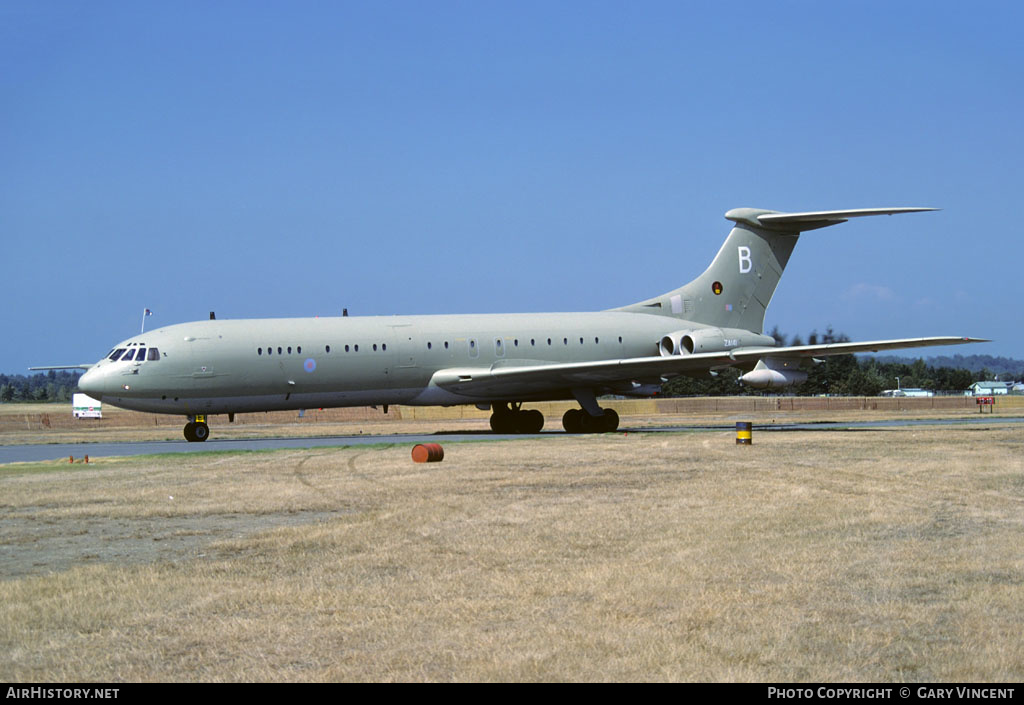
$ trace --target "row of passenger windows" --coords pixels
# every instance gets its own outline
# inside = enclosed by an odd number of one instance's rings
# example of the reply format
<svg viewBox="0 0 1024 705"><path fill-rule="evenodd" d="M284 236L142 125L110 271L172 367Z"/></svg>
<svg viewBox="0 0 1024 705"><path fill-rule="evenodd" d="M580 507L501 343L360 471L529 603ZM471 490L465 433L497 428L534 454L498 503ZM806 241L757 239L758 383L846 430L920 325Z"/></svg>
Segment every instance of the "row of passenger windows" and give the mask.
<svg viewBox="0 0 1024 705"><path fill-rule="evenodd" d="M275 348L271 346L265 349L261 347L257 347L257 354L261 356L265 353L269 356L274 355L276 350L276 355L291 355L294 349L290 346L279 346ZM343 346L344 352L359 352L359 344L347 344ZM386 343L372 343L372 351L387 351ZM475 350L477 346L477 339L468 339L469 350ZM496 345L500 350L506 342L503 338L495 338ZM433 350L433 341L426 341L426 350ZM450 349L450 341L443 341L443 347L446 351ZM537 339L530 338L530 347L537 347ZM546 338L547 347L555 344L553 338ZM520 341L516 337L512 342L514 347L519 347ZM302 348L298 345L294 350L296 354L302 354ZM563 336L562 345L569 345L569 339ZM325 345L325 353L331 353L331 345ZM585 344L585 337L578 338L580 346ZM600 344L600 337L594 337L594 344ZM624 341L620 335L617 340L620 345Z"/></svg>
<svg viewBox="0 0 1024 705"><path fill-rule="evenodd" d="M547 338L545 343L549 346L553 345L553 338ZM530 346L536 346L537 344L536 339L530 338ZM566 337L562 338L563 345L568 345L570 340ZM513 339L513 346L518 347L519 345L519 339ZM585 338L580 336L579 341L581 345L585 344ZM599 337L594 337L594 344L600 344L600 340ZM503 344L503 339L499 338L495 338L496 342L499 344ZM623 339L620 335L617 342L621 344ZM430 344L428 342L428 349L430 348Z"/></svg>
<svg viewBox="0 0 1024 705"><path fill-rule="evenodd" d="M143 347L133 348L119 348L114 350L109 353L108 358L111 362L118 361L134 361L138 362L147 361L156 361L160 359L160 354L158 348L153 347L147 348Z"/></svg>
<svg viewBox="0 0 1024 705"><path fill-rule="evenodd" d="M279 345L276 349L276 355L289 355L293 353L293 349L291 346L285 347ZM372 351L387 351L387 344L379 344L376 343L372 344ZM348 352L352 351L359 352L359 344L351 345L344 345L344 351ZM268 356L275 354L275 348L271 347L267 347L265 351ZM295 348L295 354L302 354L302 348L300 345ZM257 355L264 355L264 348L261 347L257 348ZM325 345L325 353L331 353L331 345Z"/></svg>
<svg viewBox="0 0 1024 705"><path fill-rule="evenodd" d="M501 349L504 345L506 341L502 338L495 338L496 348ZM530 338L530 347L536 347L538 343L535 338ZM518 347L520 344L519 338L514 338L512 342L514 347ZM546 338L546 342L547 346L551 346L555 343L552 338ZM471 349L476 348L476 341L471 339L469 343ZM569 345L569 337L563 337L562 341L563 345ZM578 340L580 345L585 344L585 338L581 336ZM600 337L594 337L594 344L600 344ZM617 340L620 345L623 341L622 336L618 336ZM426 349L431 349L431 345L428 341Z"/></svg>
<svg viewBox="0 0 1024 705"><path fill-rule="evenodd" d="M276 349L276 354L281 355L292 354L294 349L290 346L285 347L279 346ZM266 353L268 356L273 355L275 348L271 347L266 347ZM264 355L264 348L261 347L257 349L258 355ZM296 354L301 354L302 350L301 346L297 346L295 350Z"/></svg>

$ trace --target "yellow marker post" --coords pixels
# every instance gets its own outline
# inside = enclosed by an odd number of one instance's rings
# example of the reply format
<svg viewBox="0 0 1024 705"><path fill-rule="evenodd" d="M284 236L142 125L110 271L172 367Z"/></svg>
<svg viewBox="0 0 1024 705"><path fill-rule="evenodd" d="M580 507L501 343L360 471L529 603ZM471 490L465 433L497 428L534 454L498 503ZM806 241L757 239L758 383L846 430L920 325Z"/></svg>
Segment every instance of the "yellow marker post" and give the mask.
<svg viewBox="0 0 1024 705"><path fill-rule="evenodd" d="M736 427L736 431L737 435L736 440L736 445L752 445L752 422L737 422Z"/></svg>

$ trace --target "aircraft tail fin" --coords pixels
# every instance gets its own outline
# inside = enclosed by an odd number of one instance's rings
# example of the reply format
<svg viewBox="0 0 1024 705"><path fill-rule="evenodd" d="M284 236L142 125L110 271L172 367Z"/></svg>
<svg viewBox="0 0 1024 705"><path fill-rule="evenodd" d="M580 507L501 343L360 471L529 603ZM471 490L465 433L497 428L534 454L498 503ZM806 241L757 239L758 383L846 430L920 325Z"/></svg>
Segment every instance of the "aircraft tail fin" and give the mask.
<svg viewBox="0 0 1024 705"><path fill-rule="evenodd" d="M708 268L696 279L686 285L657 297L614 310L649 313L674 317L694 324L746 330L762 334L765 313L801 232L846 222L849 218L937 210L930 208L887 208L789 213L749 208L737 208L726 212L725 217L735 223L725 242Z"/></svg>

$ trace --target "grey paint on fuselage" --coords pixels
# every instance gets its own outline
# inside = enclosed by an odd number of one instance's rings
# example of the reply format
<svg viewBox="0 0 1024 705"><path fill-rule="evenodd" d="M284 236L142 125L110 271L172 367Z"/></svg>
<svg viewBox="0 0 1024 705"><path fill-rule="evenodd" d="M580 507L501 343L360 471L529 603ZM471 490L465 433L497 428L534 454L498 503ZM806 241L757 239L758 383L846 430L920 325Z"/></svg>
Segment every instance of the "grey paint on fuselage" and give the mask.
<svg viewBox="0 0 1024 705"><path fill-rule="evenodd" d="M116 345L117 349L132 346L157 347L162 357L158 361L128 362L101 360L89 373L88 387L115 406L142 411L188 415L379 404L446 405L478 403L482 398L453 394L430 383L436 371L458 367L502 367L656 356L658 339L680 328L705 327L656 315L619 312L562 313L230 320L213 320L174 325L143 333ZM572 398L567 388L487 401L514 401ZM153 395L172 388L177 393Z"/></svg>

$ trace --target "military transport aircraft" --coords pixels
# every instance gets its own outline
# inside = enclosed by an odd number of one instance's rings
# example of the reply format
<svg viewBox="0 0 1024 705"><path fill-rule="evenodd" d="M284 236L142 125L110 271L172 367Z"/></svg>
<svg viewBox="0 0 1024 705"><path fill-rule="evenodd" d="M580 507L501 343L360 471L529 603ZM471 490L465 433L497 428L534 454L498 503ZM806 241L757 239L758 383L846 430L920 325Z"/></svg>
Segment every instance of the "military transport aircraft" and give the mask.
<svg viewBox="0 0 1024 705"><path fill-rule="evenodd" d="M187 416L184 434L189 441L205 441L209 435L207 415L276 410L373 405L472 405L491 410L490 425L495 432L539 432L545 420L539 411L522 409L523 402L575 399L581 407L564 413L563 426L567 432L610 432L618 427L618 414L598 405L600 395L652 396L673 375L705 376L727 367L743 369L742 382L756 388L778 388L803 382L815 358L829 355L987 341L963 337L937 337L779 347L775 339L763 333L764 315L800 233L844 222L849 218L933 210L929 208L891 208L789 213L739 207L724 214L735 225L708 269L692 282L654 298L603 312L229 320L204 320L165 327L124 340L96 364L73 366L86 369L78 388L100 401L127 409Z"/></svg>

